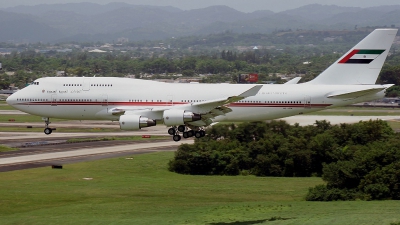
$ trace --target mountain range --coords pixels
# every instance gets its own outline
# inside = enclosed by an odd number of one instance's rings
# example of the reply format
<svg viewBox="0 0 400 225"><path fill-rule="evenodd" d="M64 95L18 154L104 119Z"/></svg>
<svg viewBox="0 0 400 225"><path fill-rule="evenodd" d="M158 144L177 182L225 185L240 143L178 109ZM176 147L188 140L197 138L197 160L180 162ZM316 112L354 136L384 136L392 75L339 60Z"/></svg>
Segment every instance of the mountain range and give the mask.
<svg viewBox="0 0 400 225"><path fill-rule="evenodd" d="M0 8L0 42L63 42L72 41L83 42L94 41L109 42L114 41L121 37L125 37L132 41L141 40L154 40L174 37L196 35L206 35L212 33L219 33L227 31L243 33L269 33L277 30L300 29L327 30L338 29L355 29L355 26L361 27L370 26L400 26L400 5L372 7L366 8L313 4L294 9L276 13L267 10L257 11L250 13L241 12L226 6L213 6L201 9L187 10L166 6L156 6L134 5L123 3L110 3L106 5L91 3L70 3L66 4L46 4L30 6L19 6L7 8Z"/></svg>

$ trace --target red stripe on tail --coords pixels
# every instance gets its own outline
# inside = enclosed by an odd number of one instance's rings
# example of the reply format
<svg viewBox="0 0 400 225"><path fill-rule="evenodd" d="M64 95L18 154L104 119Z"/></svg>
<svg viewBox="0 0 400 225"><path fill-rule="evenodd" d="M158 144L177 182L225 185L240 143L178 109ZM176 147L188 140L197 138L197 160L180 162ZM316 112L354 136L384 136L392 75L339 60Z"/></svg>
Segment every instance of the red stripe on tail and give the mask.
<svg viewBox="0 0 400 225"><path fill-rule="evenodd" d="M346 63L349 59L360 51L360 50L355 49L352 51L346 56L344 58L337 63Z"/></svg>

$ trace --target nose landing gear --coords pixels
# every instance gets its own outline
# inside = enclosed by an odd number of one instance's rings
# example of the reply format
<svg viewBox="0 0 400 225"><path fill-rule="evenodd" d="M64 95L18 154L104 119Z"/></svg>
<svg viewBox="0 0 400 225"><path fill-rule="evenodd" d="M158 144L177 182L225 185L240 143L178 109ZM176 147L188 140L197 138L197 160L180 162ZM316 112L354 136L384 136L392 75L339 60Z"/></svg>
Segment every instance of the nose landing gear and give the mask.
<svg viewBox="0 0 400 225"><path fill-rule="evenodd" d="M44 132L46 135L50 135L54 129L50 128L49 125L51 122L50 123L49 118L44 118L45 123L45 127Z"/></svg>

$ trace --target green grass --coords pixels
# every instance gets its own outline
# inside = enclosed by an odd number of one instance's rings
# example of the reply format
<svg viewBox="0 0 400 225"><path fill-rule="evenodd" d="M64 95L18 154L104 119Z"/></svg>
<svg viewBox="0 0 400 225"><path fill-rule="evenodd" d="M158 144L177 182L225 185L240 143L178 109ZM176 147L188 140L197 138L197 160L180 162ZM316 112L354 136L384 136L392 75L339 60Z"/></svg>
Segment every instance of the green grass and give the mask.
<svg viewBox="0 0 400 225"><path fill-rule="evenodd" d="M0 152L5 152L18 150L19 149L8 147L9 146L0 145Z"/></svg>
<svg viewBox="0 0 400 225"><path fill-rule="evenodd" d="M381 201L323 202L307 202L303 200L309 187L323 183L320 178L266 178L250 176L192 176L175 174L167 171L167 163L173 156L173 152L161 152L152 154L134 155L130 161L124 157L69 165L64 165L64 169L42 168L0 173L0 224L222 224L367 224L387 224L400 222L400 201ZM94 178L86 181L82 178Z"/></svg>
<svg viewBox="0 0 400 225"><path fill-rule="evenodd" d="M388 121L386 121L393 130L398 131L400 130L400 121L390 120Z"/></svg>
<svg viewBox="0 0 400 225"><path fill-rule="evenodd" d="M16 109L8 105L3 105L7 103L4 103L4 104L0 102L0 110L14 110Z"/></svg>

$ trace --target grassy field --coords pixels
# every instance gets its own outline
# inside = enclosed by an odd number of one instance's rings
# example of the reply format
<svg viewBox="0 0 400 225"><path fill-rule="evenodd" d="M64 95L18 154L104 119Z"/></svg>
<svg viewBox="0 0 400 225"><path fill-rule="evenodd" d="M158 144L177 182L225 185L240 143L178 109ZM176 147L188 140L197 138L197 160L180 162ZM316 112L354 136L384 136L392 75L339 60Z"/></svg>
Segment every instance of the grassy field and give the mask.
<svg viewBox="0 0 400 225"><path fill-rule="evenodd" d="M264 178L249 176L230 177L226 176L197 176L179 175L167 171L167 163L173 156L172 152L157 153L131 156L132 160L126 157L67 165L62 169L42 168L0 173L0 224L199 224L228 225L237 224L243 225L260 224L388 224L400 221L400 201L386 201L318 202L307 202L303 200L308 188L322 183L321 178Z"/></svg>

